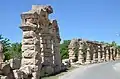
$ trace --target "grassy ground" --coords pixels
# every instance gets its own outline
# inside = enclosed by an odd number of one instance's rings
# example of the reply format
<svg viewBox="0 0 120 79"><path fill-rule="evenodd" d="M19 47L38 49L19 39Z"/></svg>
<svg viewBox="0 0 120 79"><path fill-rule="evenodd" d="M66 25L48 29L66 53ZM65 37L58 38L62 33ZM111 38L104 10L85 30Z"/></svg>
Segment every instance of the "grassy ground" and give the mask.
<svg viewBox="0 0 120 79"><path fill-rule="evenodd" d="M76 68L78 67L70 67L66 72L62 72L59 74L52 76L41 78L44 79L58 79L59 77L60 76L61 76L71 71Z"/></svg>

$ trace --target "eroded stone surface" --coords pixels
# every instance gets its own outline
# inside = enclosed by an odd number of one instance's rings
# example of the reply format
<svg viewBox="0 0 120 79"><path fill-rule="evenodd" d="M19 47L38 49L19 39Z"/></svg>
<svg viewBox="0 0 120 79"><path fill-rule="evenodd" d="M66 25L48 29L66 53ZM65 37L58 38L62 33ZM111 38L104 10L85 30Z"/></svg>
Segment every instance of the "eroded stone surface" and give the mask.
<svg viewBox="0 0 120 79"><path fill-rule="evenodd" d="M47 72L47 75L54 74L61 71L61 63L60 48L60 41L61 41L59 32L59 28L56 20L49 20L48 16L53 12L53 8L52 10L51 6L41 5L33 5L31 10L27 12L22 13L21 17L22 19L22 23L20 28L21 28L23 32L22 49L23 53L22 54L21 66L20 71L26 74L27 76L24 77L28 77L31 73L32 77L30 78L35 79L39 79L40 75L39 71L40 72L42 72L42 75L46 75ZM36 71L34 71L31 69L38 67ZM32 66L33 68L30 67Z"/></svg>

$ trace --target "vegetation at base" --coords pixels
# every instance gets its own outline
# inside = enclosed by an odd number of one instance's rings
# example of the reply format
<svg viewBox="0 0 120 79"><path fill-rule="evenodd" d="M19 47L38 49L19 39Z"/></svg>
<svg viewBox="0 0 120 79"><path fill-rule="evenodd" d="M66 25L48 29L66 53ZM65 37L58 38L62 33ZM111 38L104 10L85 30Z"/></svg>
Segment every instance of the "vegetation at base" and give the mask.
<svg viewBox="0 0 120 79"><path fill-rule="evenodd" d="M68 48L69 43L70 45L71 40L64 40L62 44L60 44L60 50L61 58L63 59L67 59L69 57Z"/></svg>
<svg viewBox="0 0 120 79"><path fill-rule="evenodd" d="M5 58L3 59L8 60L12 58L21 58L22 53L21 48L22 44L20 43L10 43L10 40L8 38L4 38L1 34L0 36L0 40L2 43L4 47L4 50L3 50L5 57ZM63 43L60 44L60 50L61 58L64 59L68 59L69 58L68 45L70 44L71 40L64 40ZM114 46L120 49L120 46L114 41L111 43L107 43L103 41L101 43L111 46ZM78 51L77 47L75 50L76 54L75 56L77 56Z"/></svg>
<svg viewBox="0 0 120 79"><path fill-rule="evenodd" d="M10 40L8 38L4 38L1 34L0 36L0 41L2 42L3 46L4 50L3 48L4 56L5 56L4 61L7 60L11 59L12 58L21 58L21 52L22 54L21 49L21 45L22 47L21 43L10 43Z"/></svg>

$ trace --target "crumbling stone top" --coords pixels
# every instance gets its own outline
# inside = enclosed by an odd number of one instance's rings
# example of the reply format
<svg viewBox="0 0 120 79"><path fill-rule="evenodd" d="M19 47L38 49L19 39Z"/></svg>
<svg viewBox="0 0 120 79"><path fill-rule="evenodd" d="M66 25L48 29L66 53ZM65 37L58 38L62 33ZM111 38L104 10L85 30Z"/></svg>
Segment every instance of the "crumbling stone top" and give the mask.
<svg viewBox="0 0 120 79"><path fill-rule="evenodd" d="M78 42L78 39L72 39L69 45L69 49L70 48L76 47L76 43Z"/></svg>
<svg viewBox="0 0 120 79"><path fill-rule="evenodd" d="M36 11L39 15L41 11L45 11L49 14L53 13L53 10L51 6L47 5L32 5L32 10L31 10L27 12L23 12L22 14L34 14Z"/></svg>

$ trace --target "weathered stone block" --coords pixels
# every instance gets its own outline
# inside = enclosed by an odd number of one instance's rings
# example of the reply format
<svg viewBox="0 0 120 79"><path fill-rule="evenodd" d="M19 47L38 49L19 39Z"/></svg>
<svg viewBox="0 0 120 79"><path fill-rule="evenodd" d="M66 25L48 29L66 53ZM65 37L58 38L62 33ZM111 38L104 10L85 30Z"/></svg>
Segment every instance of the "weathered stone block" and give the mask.
<svg viewBox="0 0 120 79"><path fill-rule="evenodd" d="M24 51L26 52L22 53L22 57L25 58L29 59L28 58L32 59L30 58L40 59L41 57L41 53L36 51L32 51L34 50L30 51Z"/></svg>
<svg viewBox="0 0 120 79"><path fill-rule="evenodd" d="M34 44L34 39L32 38L28 39L23 39L22 42L23 45L29 45Z"/></svg>
<svg viewBox="0 0 120 79"><path fill-rule="evenodd" d="M35 32L33 31L24 31L23 34L23 38L33 38L35 36Z"/></svg>
<svg viewBox="0 0 120 79"><path fill-rule="evenodd" d="M59 73L61 70L61 64L60 66L56 65L54 68L54 72L57 73Z"/></svg>
<svg viewBox="0 0 120 79"><path fill-rule="evenodd" d="M1 74L0 79L10 79L6 76L2 76Z"/></svg>
<svg viewBox="0 0 120 79"><path fill-rule="evenodd" d="M29 51L26 51L22 53L22 57L27 58L31 58L35 57L37 53L33 50Z"/></svg>
<svg viewBox="0 0 120 79"><path fill-rule="evenodd" d="M23 58L22 61L22 65L21 63L22 66L27 65L37 65L41 63L41 59L38 60L33 58L34 59L29 59Z"/></svg>
<svg viewBox="0 0 120 79"><path fill-rule="evenodd" d="M44 61L43 65L53 65L53 57L44 57Z"/></svg>
<svg viewBox="0 0 120 79"><path fill-rule="evenodd" d="M3 74L7 76L11 71L11 69L10 64L2 63L0 63L0 71L2 72L1 76Z"/></svg>
<svg viewBox="0 0 120 79"><path fill-rule="evenodd" d="M62 63L61 66L61 71L63 71L67 70L67 66Z"/></svg>
<svg viewBox="0 0 120 79"><path fill-rule="evenodd" d="M19 70L13 70L13 72L15 79L22 79L22 77L23 73Z"/></svg>
<svg viewBox="0 0 120 79"><path fill-rule="evenodd" d="M52 45L51 44L47 44L46 48L49 48L47 49L51 48Z"/></svg>
<svg viewBox="0 0 120 79"><path fill-rule="evenodd" d="M10 62L9 60L11 68L15 70L15 69L19 69L21 65L21 59L10 59Z"/></svg>
<svg viewBox="0 0 120 79"><path fill-rule="evenodd" d="M48 76L54 74L54 68L50 66L44 66L41 70L40 75L43 76Z"/></svg>
<svg viewBox="0 0 120 79"><path fill-rule="evenodd" d="M63 61L62 59L62 64L63 62L64 66L69 67L71 66L70 60L68 59L64 59Z"/></svg>
<svg viewBox="0 0 120 79"><path fill-rule="evenodd" d="M21 72L23 72L23 75L25 79L28 78L29 79L30 75L32 76L30 77L35 77L36 75L40 75L40 73L41 65L38 66L34 65L24 65L26 66L22 66L20 69ZM39 79L37 78L32 78L35 79ZM37 72L39 73L36 73Z"/></svg>
<svg viewBox="0 0 120 79"><path fill-rule="evenodd" d="M30 50L34 50L35 46L36 45L22 45L22 51Z"/></svg>

